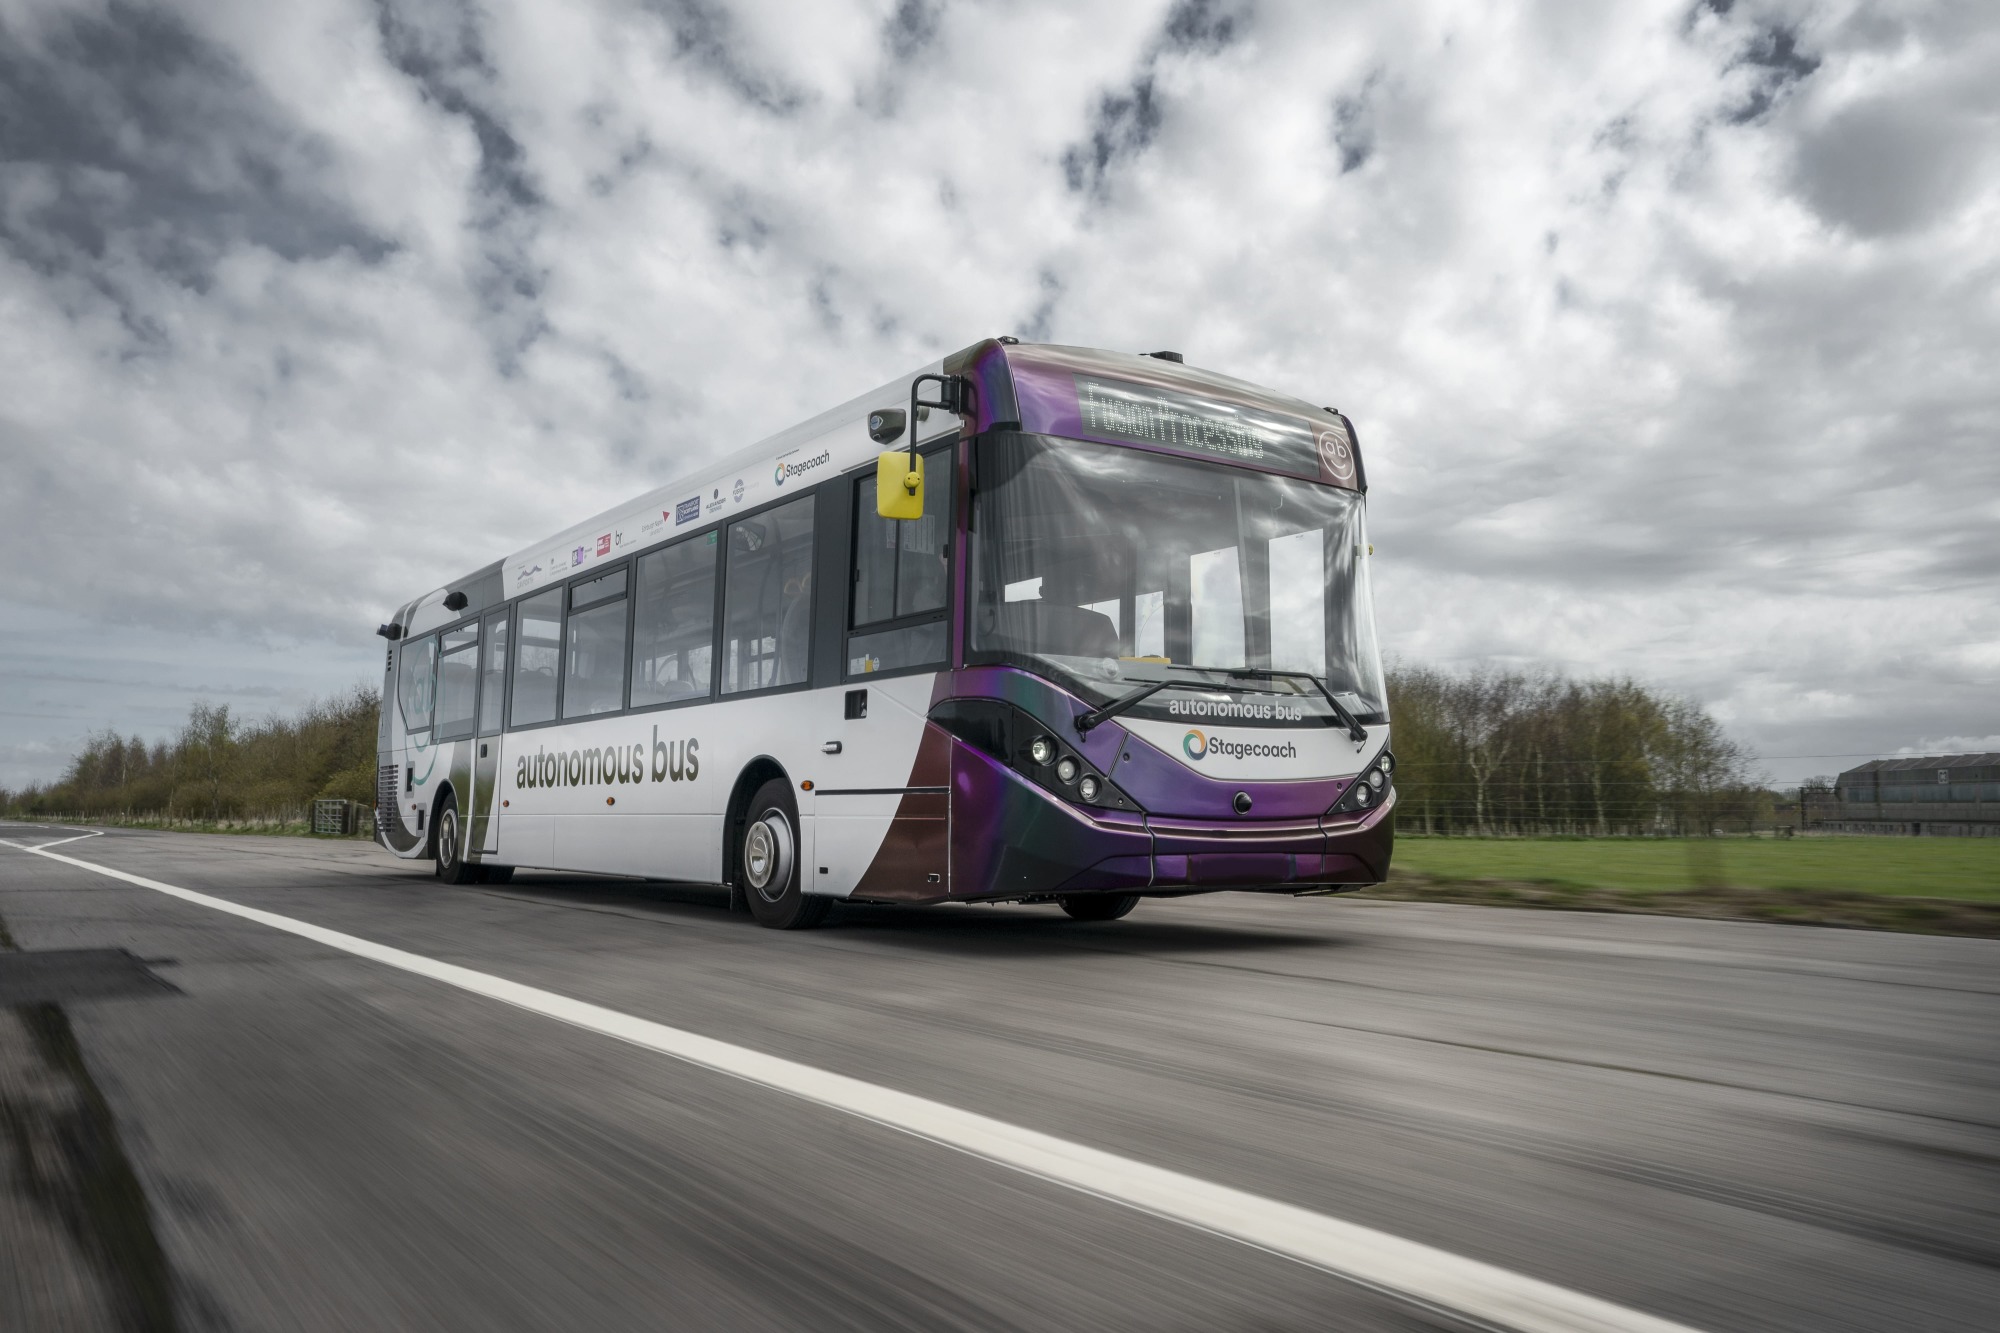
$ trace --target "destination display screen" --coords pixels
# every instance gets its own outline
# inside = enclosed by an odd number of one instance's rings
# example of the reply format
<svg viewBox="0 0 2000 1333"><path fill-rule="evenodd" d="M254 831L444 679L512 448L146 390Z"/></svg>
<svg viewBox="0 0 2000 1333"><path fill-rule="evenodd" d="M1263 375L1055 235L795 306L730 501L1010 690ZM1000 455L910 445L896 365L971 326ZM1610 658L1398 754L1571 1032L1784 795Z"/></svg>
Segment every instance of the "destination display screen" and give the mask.
<svg viewBox="0 0 2000 1333"><path fill-rule="evenodd" d="M1335 417L1315 424L1270 411L1180 391L1077 374L1075 378L1082 429L1102 439L1150 444L1188 453L1210 455L1304 477L1351 485L1354 477L1353 452L1344 425Z"/></svg>

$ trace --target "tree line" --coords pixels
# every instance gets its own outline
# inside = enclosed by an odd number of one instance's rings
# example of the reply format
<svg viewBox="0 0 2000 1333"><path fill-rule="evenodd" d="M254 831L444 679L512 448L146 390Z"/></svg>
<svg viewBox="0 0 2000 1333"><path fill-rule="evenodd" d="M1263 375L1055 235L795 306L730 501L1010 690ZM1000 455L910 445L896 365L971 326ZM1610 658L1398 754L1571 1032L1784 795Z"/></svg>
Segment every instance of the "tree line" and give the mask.
<svg viewBox="0 0 2000 1333"><path fill-rule="evenodd" d="M1474 834L1681 835L1747 828L1770 820L1770 797L1752 777L1753 758L1700 705L1626 678L1575 679L1558 674L1484 668L1458 672L1405 664L1390 671L1388 682L1400 830L1411 832Z"/></svg>
<svg viewBox="0 0 2000 1333"><path fill-rule="evenodd" d="M375 801L378 692L359 685L344 695L311 703L294 715L245 724L226 706L196 702L176 736L148 744L141 736L121 737L110 729L90 737L58 780L11 793L0 788L0 810L21 815L221 823L231 821L304 822L315 798L342 798L372 805Z"/></svg>
<svg viewBox="0 0 2000 1333"><path fill-rule="evenodd" d="M1456 672L1407 664L1388 673L1401 830L1445 834L1685 835L1769 821L1770 797L1751 778L1752 757L1699 705L1628 679L1575 679L1556 674L1483 669ZM0 810L35 815L184 820L302 821L313 798L336 797L374 804L378 693L359 686L344 696L312 704L297 714L243 726L226 707L197 703L174 739L151 743L106 732L92 737L56 782L0 795Z"/></svg>

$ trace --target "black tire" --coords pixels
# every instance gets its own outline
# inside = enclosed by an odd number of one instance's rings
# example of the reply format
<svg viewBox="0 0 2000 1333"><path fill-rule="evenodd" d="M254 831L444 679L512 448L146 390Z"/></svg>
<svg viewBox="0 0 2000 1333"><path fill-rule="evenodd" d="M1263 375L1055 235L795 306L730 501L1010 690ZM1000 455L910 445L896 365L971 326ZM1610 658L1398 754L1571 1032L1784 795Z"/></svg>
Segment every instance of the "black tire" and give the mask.
<svg viewBox="0 0 2000 1333"><path fill-rule="evenodd" d="M802 893L802 869L798 852L798 818L787 780L773 779L762 785L751 800L745 820L733 830L733 884L740 889L757 923L775 929L809 929L821 923L830 907L830 898Z"/></svg>
<svg viewBox="0 0 2000 1333"><path fill-rule="evenodd" d="M435 859L434 874L446 884L463 885L477 882L480 868L467 862L464 857L464 839L454 796L447 795L439 808L435 822L433 839Z"/></svg>
<svg viewBox="0 0 2000 1333"><path fill-rule="evenodd" d="M1057 899L1065 913L1074 920L1096 922L1116 920L1128 915L1136 906L1140 895L1095 893L1063 895Z"/></svg>
<svg viewBox="0 0 2000 1333"><path fill-rule="evenodd" d="M507 884L513 878L515 867L507 865L482 864L479 868L479 875L481 882L489 884Z"/></svg>

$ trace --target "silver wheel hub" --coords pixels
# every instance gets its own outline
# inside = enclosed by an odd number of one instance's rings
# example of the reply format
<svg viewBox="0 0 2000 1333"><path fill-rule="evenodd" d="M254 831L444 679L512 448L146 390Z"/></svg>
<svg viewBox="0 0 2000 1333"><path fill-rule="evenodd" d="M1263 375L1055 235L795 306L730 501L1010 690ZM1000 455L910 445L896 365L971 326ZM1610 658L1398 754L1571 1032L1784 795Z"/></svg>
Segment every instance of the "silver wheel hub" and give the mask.
<svg viewBox="0 0 2000 1333"><path fill-rule="evenodd" d="M767 901L775 902L781 898L790 882L793 856L793 839L789 822L780 811L769 811L746 830L743 847L744 874L751 888Z"/></svg>
<svg viewBox="0 0 2000 1333"><path fill-rule="evenodd" d="M448 868L455 863L457 853L456 842L456 819L454 813L447 811L440 822L439 835L439 861Z"/></svg>

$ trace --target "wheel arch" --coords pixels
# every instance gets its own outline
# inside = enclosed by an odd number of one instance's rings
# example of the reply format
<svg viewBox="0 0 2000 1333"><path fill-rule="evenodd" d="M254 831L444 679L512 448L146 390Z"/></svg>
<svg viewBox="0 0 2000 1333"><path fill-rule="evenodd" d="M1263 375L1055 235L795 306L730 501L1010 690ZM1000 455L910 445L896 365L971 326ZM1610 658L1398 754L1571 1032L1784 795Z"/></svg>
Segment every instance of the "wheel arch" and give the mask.
<svg viewBox="0 0 2000 1333"><path fill-rule="evenodd" d="M749 805L757 790L773 779L785 782L789 790L789 774L776 759L768 755L760 755L747 762L735 780L726 805L723 826L724 844L722 866L724 881L731 889L731 910L748 910L741 900L743 891L737 860L743 827L749 813Z"/></svg>
<svg viewBox="0 0 2000 1333"><path fill-rule="evenodd" d="M441 781L430 803L425 838L424 859L436 861L437 849L437 835L439 816L447 799L456 800L455 788L450 778Z"/></svg>

